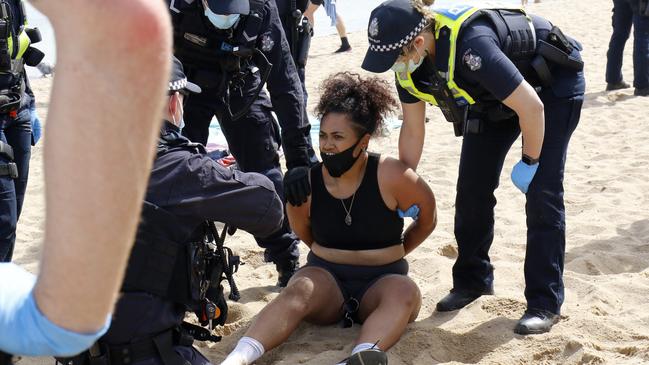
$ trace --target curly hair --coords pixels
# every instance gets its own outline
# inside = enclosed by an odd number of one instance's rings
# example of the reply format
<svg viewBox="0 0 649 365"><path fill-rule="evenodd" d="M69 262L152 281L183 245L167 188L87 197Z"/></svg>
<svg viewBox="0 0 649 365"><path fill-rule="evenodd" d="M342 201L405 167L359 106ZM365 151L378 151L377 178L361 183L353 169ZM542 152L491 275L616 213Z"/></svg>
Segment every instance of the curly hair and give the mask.
<svg viewBox="0 0 649 365"><path fill-rule="evenodd" d="M331 75L325 79L320 87L322 94L319 102L315 109L315 114L320 120L330 113L341 113L349 116L359 137L366 133L375 136L380 134L384 127L385 117L396 109L397 103L390 92L388 83L376 77L362 78L358 73L341 72Z"/></svg>
<svg viewBox="0 0 649 365"><path fill-rule="evenodd" d="M411 0L411 6L425 18L426 24L422 32L429 32L434 34L436 24L433 12L430 7L434 2L436 0ZM414 41L413 39L406 47L408 49L412 49Z"/></svg>

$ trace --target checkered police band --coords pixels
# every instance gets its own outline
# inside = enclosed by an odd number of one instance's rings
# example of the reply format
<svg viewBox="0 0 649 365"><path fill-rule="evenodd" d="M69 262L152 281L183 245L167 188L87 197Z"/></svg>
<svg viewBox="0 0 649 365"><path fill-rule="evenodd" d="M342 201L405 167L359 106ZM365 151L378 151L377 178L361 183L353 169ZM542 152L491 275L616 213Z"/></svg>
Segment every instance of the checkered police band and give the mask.
<svg viewBox="0 0 649 365"><path fill-rule="evenodd" d="M178 91L184 89L187 85L188 81L187 78L185 78L183 79L177 80L169 83L169 91Z"/></svg>
<svg viewBox="0 0 649 365"><path fill-rule="evenodd" d="M411 42L425 27L427 22L426 18L422 18L419 24L408 34L404 38L399 41L395 43L389 44L381 44L375 45L371 44L369 48L371 51L378 52L388 52L396 50L401 50L405 46Z"/></svg>

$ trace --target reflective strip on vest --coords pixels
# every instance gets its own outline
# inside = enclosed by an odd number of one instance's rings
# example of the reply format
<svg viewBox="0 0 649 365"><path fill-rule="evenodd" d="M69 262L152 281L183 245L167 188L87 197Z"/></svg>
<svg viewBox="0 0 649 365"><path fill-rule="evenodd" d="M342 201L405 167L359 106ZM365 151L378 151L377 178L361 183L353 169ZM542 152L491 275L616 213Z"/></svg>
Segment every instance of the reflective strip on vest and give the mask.
<svg viewBox="0 0 649 365"><path fill-rule="evenodd" d="M19 46L18 48L18 52L15 56L13 53L13 40L12 36L8 37L7 42L10 55L11 53L11 58L15 60L20 59L24 56L24 54L27 50L31 44L31 41L25 31L25 29L27 26L27 16L23 16L23 22L20 28L20 33L18 37ZM24 3L20 0L18 6L23 7L22 10L24 14Z"/></svg>

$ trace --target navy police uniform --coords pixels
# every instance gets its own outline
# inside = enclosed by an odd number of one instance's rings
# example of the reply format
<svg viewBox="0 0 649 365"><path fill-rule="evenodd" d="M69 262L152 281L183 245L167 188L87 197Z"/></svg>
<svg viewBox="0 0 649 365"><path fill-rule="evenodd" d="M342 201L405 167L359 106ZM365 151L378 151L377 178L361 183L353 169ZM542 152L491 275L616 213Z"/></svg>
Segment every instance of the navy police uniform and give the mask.
<svg viewBox="0 0 649 365"><path fill-rule="evenodd" d="M565 248L565 210L563 196L564 167L569 140L579 121L585 87L583 71L548 62L552 75L539 74L530 62L535 56L534 42L519 42L519 48L533 46L515 56L509 54L507 42L516 37L503 37L494 21L488 16L478 16L461 29L455 45L455 64L453 80L475 100L470 106L464 99L465 119L460 122L459 132L463 137L456 197L455 232L459 254L453 269L454 290L479 294L492 292L494 276L488 252L494 237L494 209L496 202L494 195L507 153L520 134L518 115L502 103L524 80L535 86L545 110L545 133L539 167L526 193L527 243L525 266L526 289L525 294L529 308L559 314L564 298L563 272ZM448 46L437 40L435 62L427 58L410 76L419 90L425 90L430 75L440 70L447 70L443 54L449 55ZM549 21L536 16L531 16L532 27L528 27L527 20L522 21L524 28L531 29L529 39L539 42L548 40L553 27ZM565 41L570 43L569 56L574 63L583 65L580 60L581 44L566 36ZM400 100L404 103L413 103L421 101L396 81ZM386 20L378 16L373 29L371 19L369 33L377 36L382 27L389 27ZM434 10L451 18L461 16L462 6L449 10ZM371 47L363 67L373 69ZM423 24L422 15L415 12L412 24ZM411 34L410 41L422 30L417 31ZM383 48L375 48L379 54Z"/></svg>
<svg viewBox="0 0 649 365"><path fill-rule="evenodd" d="M168 365L164 349L155 349L150 353L138 354L139 349L157 341L163 343L170 338L175 352L193 365L200 365L210 363L191 344L191 340L184 343L176 331L181 324L187 310L193 307L192 298L182 298L182 293L169 293L139 288L136 277L154 276L157 283L164 282L167 271L163 268L154 270L141 264L143 258L134 258L141 248L152 266L165 266L153 264L160 253L170 254L167 248L162 249L162 238L150 243L152 237L164 237L191 248L188 243L202 240L200 227L206 220L223 222L231 226L243 229L259 237L268 236L280 227L283 219L282 204L271 182L263 175L243 172L223 167L206 154L202 146L190 143L173 124L165 122L145 198L145 204L136 242L128 267L122 295L118 301L110 329L100 342L116 357L119 349L128 348L136 364L163 364ZM169 281L174 288L187 286L185 282L178 284L179 277L175 276ZM176 271L183 265L170 266ZM118 360L113 359L109 364L119 364Z"/></svg>
<svg viewBox="0 0 649 365"><path fill-rule="evenodd" d="M21 0L0 0L0 262L9 262L12 258L16 234L16 225L22 209L27 182L32 140L30 105L32 98L27 93L26 75L24 69L25 64L33 66L39 63L43 56L41 52L29 45L40 40L40 36L36 30L27 29L24 6Z"/></svg>
<svg viewBox="0 0 649 365"><path fill-rule="evenodd" d="M205 242L218 240L218 232L210 231L208 222L220 221L231 227L240 228L261 237L268 236L281 226L283 218L282 203L268 178L258 173L246 173L220 165L207 153L202 145L190 142L175 124L165 121L162 127L156 155L149 180L134 246L130 255L124 280L109 331L90 349L76 357L59 360L66 365L188 365L210 364L208 360L192 346L193 339L217 341L210 330L183 322L186 311L194 311L202 325L212 324L211 318L222 325L227 317L227 306L220 283L231 255ZM180 61L174 58L169 86L169 93L200 93L200 88L188 81L184 74ZM231 293L236 291L236 286L230 281Z"/></svg>
<svg viewBox="0 0 649 365"><path fill-rule="evenodd" d="M206 143L208 138L208 128L213 117L217 118L232 153L243 171L262 173L271 179L278 194L283 197L282 174L280 167L278 149L282 144L288 169L309 165L308 149L310 125L305 117L302 91L275 4L272 0L250 0L250 14L243 15L232 28L223 30L215 28L205 15L203 1L169 0L174 29L174 53L182 62L188 77L202 87L203 93L189 99L185 109L186 125L182 133L194 142ZM299 241L285 221L284 226L273 235L264 239L257 238L258 245L266 249L266 260L278 263L290 261L297 262L299 254L297 245ZM281 129L273 116L272 111L276 112ZM270 95L263 91L264 81Z"/></svg>

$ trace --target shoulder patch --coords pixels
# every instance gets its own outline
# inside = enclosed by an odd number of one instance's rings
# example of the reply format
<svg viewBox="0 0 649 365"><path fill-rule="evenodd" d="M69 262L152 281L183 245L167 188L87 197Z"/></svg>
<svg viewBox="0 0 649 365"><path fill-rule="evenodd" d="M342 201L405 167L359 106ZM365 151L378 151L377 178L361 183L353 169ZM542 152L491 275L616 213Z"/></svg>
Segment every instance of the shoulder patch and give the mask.
<svg viewBox="0 0 649 365"><path fill-rule="evenodd" d="M480 70L482 66L482 59L479 53L470 48L464 53L463 58L463 63L470 69L468 70L475 71Z"/></svg>
<svg viewBox="0 0 649 365"><path fill-rule="evenodd" d="M271 51L274 46L275 42L274 41L271 37L270 35L264 35L262 38L261 42L262 44L262 51L267 52Z"/></svg>

